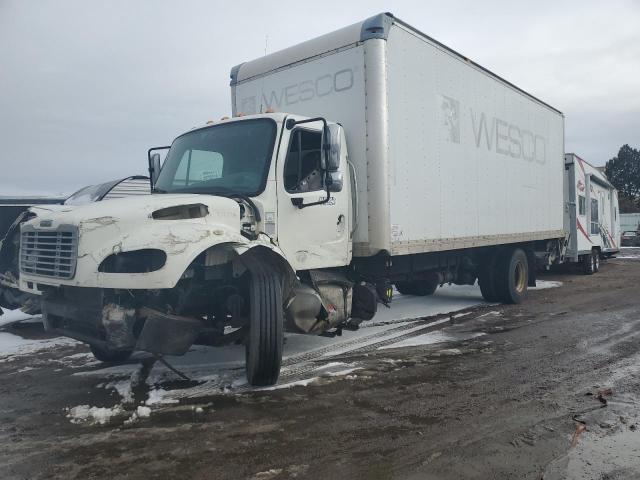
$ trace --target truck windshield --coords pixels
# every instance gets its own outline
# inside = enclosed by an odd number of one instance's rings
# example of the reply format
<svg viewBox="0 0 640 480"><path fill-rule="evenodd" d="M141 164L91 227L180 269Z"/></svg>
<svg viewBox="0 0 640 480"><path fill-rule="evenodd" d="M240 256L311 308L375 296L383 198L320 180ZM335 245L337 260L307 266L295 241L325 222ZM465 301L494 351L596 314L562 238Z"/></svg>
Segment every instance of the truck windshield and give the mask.
<svg viewBox="0 0 640 480"><path fill-rule="evenodd" d="M276 134L276 123L269 119L257 119L225 123L187 133L177 138L172 144L154 188L158 193L195 193L224 194L233 193L251 196L255 196L264 190Z"/></svg>

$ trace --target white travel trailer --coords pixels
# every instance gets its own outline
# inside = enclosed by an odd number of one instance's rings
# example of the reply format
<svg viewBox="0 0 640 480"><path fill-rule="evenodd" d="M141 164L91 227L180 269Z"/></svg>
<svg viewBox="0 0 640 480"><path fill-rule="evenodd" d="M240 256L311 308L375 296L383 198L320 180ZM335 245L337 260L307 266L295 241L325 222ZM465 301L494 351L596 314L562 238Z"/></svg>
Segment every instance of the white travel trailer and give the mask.
<svg viewBox="0 0 640 480"><path fill-rule="evenodd" d="M565 228L569 235L566 256L567 261L583 263L585 273L591 274L598 272L600 258L611 256L619 251L621 238L617 191L601 171L573 153L566 153L565 158Z"/></svg>
<svg viewBox="0 0 640 480"><path fill-rule="evenodd" d="M403 294L430 295L443 283L473 284L478 280L483 295L490 301L520 302L536 279L536 269L561 261L565 244L563 212L564 126L561 112L389 14L381 14L351 26L233 68L231 86L234 117L184 133L173 141L161 169L159 153L148 151L153 195L48 211L35 209L22 227L20 254L20 290L41 295L46 328L88 342L97 358L108 361L124 360L136 349L161 354L182 354L195 342L246 344L247 376L252 385L277 382L282 355L283 330L315 334L355 327L374 316L379 302L390 304L394 284Z"/></svg>

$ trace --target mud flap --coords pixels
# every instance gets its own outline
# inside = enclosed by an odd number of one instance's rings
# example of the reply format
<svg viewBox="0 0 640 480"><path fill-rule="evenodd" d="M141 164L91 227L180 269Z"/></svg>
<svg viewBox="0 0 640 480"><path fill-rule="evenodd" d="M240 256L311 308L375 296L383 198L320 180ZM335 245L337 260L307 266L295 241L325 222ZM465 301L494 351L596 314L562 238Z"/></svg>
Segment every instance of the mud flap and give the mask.
<svg viewBox="0 0 640 480"><path fill-rule="evenodd" d="M169 314L148 308L142 308L139 316L146 319L136 345L136 350L141 350L153 353L167 355L184 355L194 343L197 337L202 331L204 326L201 320Z"/></svg>

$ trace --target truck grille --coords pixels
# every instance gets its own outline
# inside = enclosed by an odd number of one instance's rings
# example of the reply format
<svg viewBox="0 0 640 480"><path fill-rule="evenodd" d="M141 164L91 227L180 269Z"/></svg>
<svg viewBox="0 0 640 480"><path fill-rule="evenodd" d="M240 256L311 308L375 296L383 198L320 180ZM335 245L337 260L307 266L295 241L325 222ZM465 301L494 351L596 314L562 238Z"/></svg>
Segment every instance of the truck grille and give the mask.
<svg viewBox="0 0 640 480"><path fill-rule="evenodd" d="M22 230L20 252L20 270L24 273L66 279L74 277L76 266L78 237L76 228L63 226L53 231L38 230L26 225Z"/></svg>

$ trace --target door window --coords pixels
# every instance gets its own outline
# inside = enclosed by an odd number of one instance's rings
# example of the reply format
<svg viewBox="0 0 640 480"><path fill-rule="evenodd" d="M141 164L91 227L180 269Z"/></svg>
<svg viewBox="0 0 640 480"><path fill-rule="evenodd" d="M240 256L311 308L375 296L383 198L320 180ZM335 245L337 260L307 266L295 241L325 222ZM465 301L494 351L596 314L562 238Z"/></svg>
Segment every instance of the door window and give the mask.
<svg viewBox="0 0 640 480"><path fill-rule="evenodd" d="M322 135L320 132L316 132L303 129L295 129L292 134L284 168L284 185L287 192L294 193L316 191L324 189L324 184L321 165L322 152L321 147Z"/></svg>

